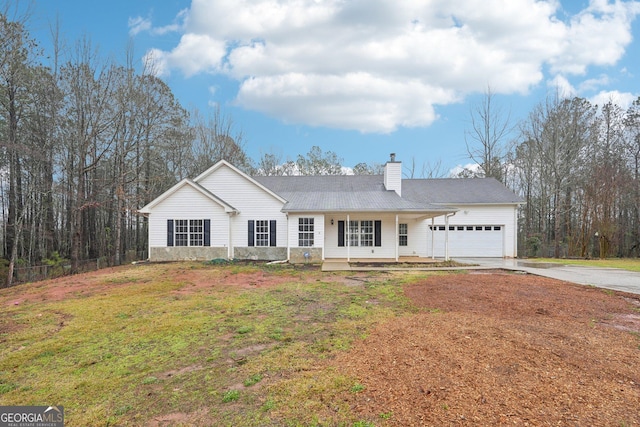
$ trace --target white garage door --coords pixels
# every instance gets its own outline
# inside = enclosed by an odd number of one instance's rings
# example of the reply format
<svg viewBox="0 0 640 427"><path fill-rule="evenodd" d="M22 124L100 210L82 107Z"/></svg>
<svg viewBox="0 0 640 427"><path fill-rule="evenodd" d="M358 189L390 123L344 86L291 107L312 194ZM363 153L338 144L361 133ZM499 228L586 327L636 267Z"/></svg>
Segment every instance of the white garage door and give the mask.
<svg viewBox="0 0 640 427"><path fill-rule="evenodd" d="M504 226L500 225L450 225L448 230L449 242L449 257L504 257ZM445 237L446 233L445 226L429 226L428 237L428 251L431 256L431 243L433 234L434 250L436 257L445 257Z"/></svg>

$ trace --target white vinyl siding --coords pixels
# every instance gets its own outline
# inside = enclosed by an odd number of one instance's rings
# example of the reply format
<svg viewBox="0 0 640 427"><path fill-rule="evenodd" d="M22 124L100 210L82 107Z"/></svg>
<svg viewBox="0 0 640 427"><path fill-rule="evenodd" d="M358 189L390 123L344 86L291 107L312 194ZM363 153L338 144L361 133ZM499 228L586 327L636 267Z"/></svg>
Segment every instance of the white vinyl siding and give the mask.
<svg viewBox="0 0 640 427"><path fill-rule="evenodd" d="M288 238L289 246L293 248L298 247L311 247L301 245L300 237L300 220L308 221L309 220L313 220L313 243L312 247L319 248L325 247L324 246L325 216L320 214L289 214L289 225ZM325 220L330 222L330 219Z"/></svg>
<svg viewBox="0 0 640 427"><path fill-rule="evenodd" d="M236 247L248 247L248 234L247 221L277 220L276 235L276 242L278 247L286 247L287 237L287 216L282 212L283 202L263 189L247 178L240 175L232 169L226 166L222 166L197 182L202 186L232 206L239 210L240 214L231 217L232 227L231 231L232 237L232 245Z"/></svg>
<svg viewBox="0 0 640 427"><path fill-rule="evenodd" d="M385 164L384 171L384 185L386 190L391 191L395 191L399 195L401 195L402 183L402 162L389 162Z"/></svg>
<svg viewBox="0 0 640 427"><path fill-rule="evenodd" d="M168 198L164 200L154 207L149 218L149 247L167 247L167 220L197 220L210 219L210 226L211 246L220 247L226 246L228 241L229 217L222 206L208 198L189 185L184 185ZM185 210L185 206L190 207Z"/></svg>

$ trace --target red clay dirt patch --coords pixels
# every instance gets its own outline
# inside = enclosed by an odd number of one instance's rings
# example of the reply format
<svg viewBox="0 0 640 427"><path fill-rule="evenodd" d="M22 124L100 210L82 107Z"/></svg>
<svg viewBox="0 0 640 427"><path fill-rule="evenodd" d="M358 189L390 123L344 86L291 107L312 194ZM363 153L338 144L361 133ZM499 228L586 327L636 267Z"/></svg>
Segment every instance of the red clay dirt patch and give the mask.
<svg viewBox="0 0 640 427"><path fill-rule="evenodd" d="M128 266L122 266L120 267L108 268L81 274L61 277L39 282L20 284L10 288L4 289L0 298L0 305L17 305L29 301L57 301L65 299L70 295L90 294L97 290L103 289L106 286L100 282L101 278L120 270L125 270L132 267Z"/></svg>
<svg viewBox="0 0 640 427"><path fill-rule="evenodd" d="M339 355L336 362L348 374L357 377L366 389L344 396L361 418L372 420L378 425L419 426L464 425L524 425L621 426L640 425L640 344L638 324L628 320L637 313L638 296L605 291L533 276L505 274L454 274L431 277L417 284L406 287L405 293L416 305L430 311L401 318L379 326L364 340L356 344L348 354Z"/></svg>
<svg viewBox="0 0 640 427"><path fill-rule="evenodd" d="M187 264L183 267L176 268L176 264L167 263L128 265L103 269L95 271L38 282L22 284L8 289L4 289L0 298L0 306L16 305L31 301L57 301L72 297L85 297L97 294L108 289L130 286L134 283L139 283L151 280L147 278L141 279L136 277L137 269L153 269L154 273L166 280L185 285L175 292L187 294L215 286L234 286L244 288L257 288L269 286L294 280L302 282L306 280L311 280L310 275L300 274L300 277L291 275L276 275L260 270L249 272L231 273L228 268L200 268L200 263ZM113 273L120 273L123 277L113 280Z"/></svg>

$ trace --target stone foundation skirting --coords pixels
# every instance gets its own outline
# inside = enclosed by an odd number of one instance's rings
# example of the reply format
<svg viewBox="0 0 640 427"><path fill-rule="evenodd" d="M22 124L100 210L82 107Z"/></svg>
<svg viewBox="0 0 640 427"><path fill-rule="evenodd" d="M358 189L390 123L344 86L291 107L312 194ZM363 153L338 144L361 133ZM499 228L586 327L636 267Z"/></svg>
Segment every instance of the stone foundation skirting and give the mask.
<svg viewBox="0 0 640 427"><path fill-rule="evenodd" d="M206 261L214 259L228 259L228 252L226 247L151 247L150 252L149 261L159 262L166 261ZM280 247L234 247L234 258L241 260L272 261L287 260L287 249ZM290 248L290 263L322 263L323 248Z"/></svg>
<svg viewBox="0 0 640 427"><path fill-rule="evenodd" d="M234 247L234 258L237 259L273 261L286 260L287 258L287 249L280 247Z"/></svg>
<svg viewBox="0 0 640 427"><path fill-rule="evenodd" d="M220 258L227 259L228 257L228 251L226 247L151 247L149 257L150 261L160 262L165 261L193 261L191 260L206 261Z"/></svg>
<svg viewBox="0 0 640 427"><path fill-rule="evenodd" d="M290 248L290 263L311 263L318 264L322 263L323 248Z"/></svg>

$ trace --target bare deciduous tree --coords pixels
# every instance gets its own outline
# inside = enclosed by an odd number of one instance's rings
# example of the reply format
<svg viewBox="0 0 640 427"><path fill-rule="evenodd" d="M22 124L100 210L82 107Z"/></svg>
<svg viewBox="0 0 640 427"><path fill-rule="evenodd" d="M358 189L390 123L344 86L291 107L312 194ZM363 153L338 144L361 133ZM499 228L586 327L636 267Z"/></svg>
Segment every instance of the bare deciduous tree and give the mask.
<svg viewBox="0 0 640 427"><path fill-rule="evenodd" d="M504 160L508 148L507 144L512 132L512 126L510 122L510 113L505 113L501 107L496 102L495 95L488 86L481 103L472 108L470 115L471 123L471 129L465 132L465 140L468 154L472 160L478 164L480 168L479 175L483 177L492 177L504 182Z"/></svg>

